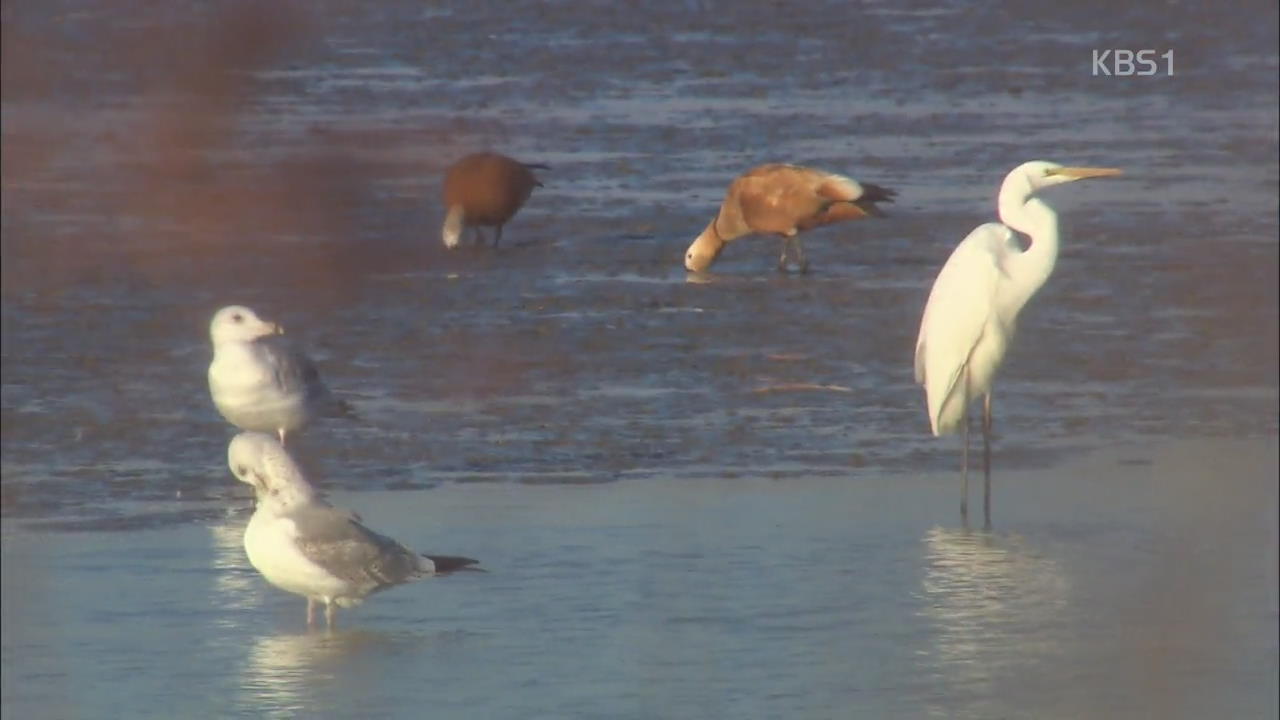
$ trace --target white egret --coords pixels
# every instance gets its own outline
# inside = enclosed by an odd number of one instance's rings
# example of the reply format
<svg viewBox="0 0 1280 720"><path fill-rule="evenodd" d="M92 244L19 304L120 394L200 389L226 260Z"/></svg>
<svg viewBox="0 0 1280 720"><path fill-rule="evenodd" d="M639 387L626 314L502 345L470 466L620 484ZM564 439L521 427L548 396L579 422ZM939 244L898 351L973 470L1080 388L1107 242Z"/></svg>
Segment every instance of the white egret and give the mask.
<svg viewBox="0 0 1280 720"><path fill-rule="evenodd" d="M957 432L963 420L964 429L962 517L967 518L969 425L968 408L972 399L983 396L984 484L984 520L990 526L990 439L992 424L991 389L995 375L1014 336L1018 314L1051 275L1059 252L1059 229L1056 212L1033 194L1044 188L1085 178L1115 176L1122 171L1112 168L1066 167L1043 160L1023 163L1007 175L998 194L998 213L1002 223L990 223L979 226L958 245L936 278L923 315L915 353L915 378L925 389L930 423L934 436ZM1030 246L1024 251L1015 236L1015 231L1029 236Z"/></svg>

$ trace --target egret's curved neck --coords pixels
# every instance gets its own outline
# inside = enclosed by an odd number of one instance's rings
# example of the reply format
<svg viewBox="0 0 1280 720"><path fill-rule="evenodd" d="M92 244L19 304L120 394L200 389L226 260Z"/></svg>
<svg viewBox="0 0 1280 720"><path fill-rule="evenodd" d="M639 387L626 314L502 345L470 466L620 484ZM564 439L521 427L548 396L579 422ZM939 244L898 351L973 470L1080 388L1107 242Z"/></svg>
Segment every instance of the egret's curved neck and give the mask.
<svg viewBox="0 0 1280 720"><path fill-rule="evenodd" d="M1011 279L1011 293L1019 299L1015 307L1020 307L1043 286L1054 269L1059 251L1059 226L1057 216L1051 207L1039 199L1030 197L1029 187L1027 192L1014 194L1002 192L999 201L999 211L1002 222L1013 229L1028 236L1030 240L1030 247L1024 252L1010 254L1005 270Z"/></svg>

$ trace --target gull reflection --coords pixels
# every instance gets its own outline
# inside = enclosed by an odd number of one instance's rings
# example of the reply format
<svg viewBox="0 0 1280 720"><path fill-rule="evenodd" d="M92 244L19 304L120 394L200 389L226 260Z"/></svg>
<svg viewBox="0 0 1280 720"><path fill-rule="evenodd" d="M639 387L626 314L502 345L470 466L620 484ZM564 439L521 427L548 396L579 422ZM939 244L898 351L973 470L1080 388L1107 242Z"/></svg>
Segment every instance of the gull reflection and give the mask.
<svg viewBox="0 0 1280 720"><path fill-rule="evenodd" d="M281 709L302 710L313 695L312 684L336 674L328 667L357 647L361 633L343 631L330 633L285 634L258 638L249 652L244 690L253 697L245 699Z"/></svg>
<svg viewBox="0 0 1280 720"><path fill-rule="evenodd" d="M924 535L923 613L931 622L935 631L927 654L930 672L938 674L946 684L973 693L991 692L991 682L1050 657L1057 650L1055 622L1068 602L1069 584L1057 562L1026 546L1019 537L965 529L933 528Z"/></svg>
<svg viewBox="0 0 1280 720"><path fill-rule="evenodd" d="M333 630L262 636L255 640L248 653L243 674L241 703L246 707L306 714L324 706L335 697L361 697L368 687L361 687L370 673L377 674L379 668L402 659L430 641L429 637L411 633L388 634L365 630Z"/></svg>
<svg viewBox="0 0 1280 720"><path fill-rule="evenodd" d="M216 606L228 610L232 619L245 609L259 606L263 600L256 573L249 564L243 545L243 537L248 521L252 514L252 507L241 506L229 509L221 523L210 527L213 563L216 572L213 591Z"/></svg>

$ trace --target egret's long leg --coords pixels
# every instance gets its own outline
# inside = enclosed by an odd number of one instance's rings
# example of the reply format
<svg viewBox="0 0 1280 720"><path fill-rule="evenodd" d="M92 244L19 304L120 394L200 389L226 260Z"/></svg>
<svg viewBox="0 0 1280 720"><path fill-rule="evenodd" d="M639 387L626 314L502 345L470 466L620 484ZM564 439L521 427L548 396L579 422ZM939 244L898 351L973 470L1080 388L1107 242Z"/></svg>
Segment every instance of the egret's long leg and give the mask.
<svg viewBox="0 0 1280 720"><path fill-rule="evenodd" d="M309 627L315 624L315 600L309 597L307 600L307 612L306 610L307 624Z"/></svg>
<svg viewBox="0 0 1280 720"><path fill-rule="evenodd" d="M328 629L332 629L334 625L336 610L336 606L334 602L330 601L326 603L325 612L326 624Z"/></svg>
<svg viewBox="0 0 1280 720"><path fill-rule="evenodd" d="M984 396L983 419L984 459L984 525L989 530L991 526L990 514L991 492L991 438L993 421L992 408L992 397L990 391Z"/></svg>
<svg viewBox="0 0 1280 720"><path fill-rule="evenodd" d="M968 475L969 463L970 415L968 407L968 374L965 370L964 389L964 404L965 409L962 457L962 488L961 511L962 520L967 526L968 512Z"/></svg>
<svg viewBox="0 0 1280 720"><path fill-rule="evenodd" d="M782 247L780 257L778 263L778 270L785 272L787 267L787 263L792 237L783 235L782 238Z"/></svg>
<svg viewBox="0 0 1280 720"><path fill-rule="evenodd" d="M808 262L805 256L801 238L798 236L794 236L793 241L795 246L799 270L800 273L806 273L808 269Z"/></svg>
<svg viewBox="0 0 1280 720"><path fill-rule="evenodd" d="M499 242L502 234L503 225L498 225L496 229L493 243L493 247L496 248L499 246Z"/></svg>

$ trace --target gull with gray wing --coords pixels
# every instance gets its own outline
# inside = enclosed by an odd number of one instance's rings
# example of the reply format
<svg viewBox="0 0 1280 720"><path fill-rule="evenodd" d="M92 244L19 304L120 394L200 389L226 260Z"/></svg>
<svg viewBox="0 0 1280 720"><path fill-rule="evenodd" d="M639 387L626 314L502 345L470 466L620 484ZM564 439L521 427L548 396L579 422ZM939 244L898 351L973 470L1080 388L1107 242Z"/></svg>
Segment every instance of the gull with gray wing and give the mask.
<svg viewBox="0 0 1280 720"><path fill-rule="evenodd" d="M399 585L470 567L478 561L463 557L418 554L390 538L368 529L357 514L335 507L321 498L287 450L270 434L246 432L233 437L228 449L228 463L236 478L254 487L258 505L245 531L244 544L250 562L272 585L307 598L307 621L310 626L315 620L316 603L324 603L327 626L333 627L336 608L359 605L368 595Z"/></svg>
<svg viewBox="0 0 1280 720"><path fill-rule="evenodd" d="M287 434L301 429L317 416L354 418L350 405L332 395L321 379L313 362L286 338L280 326L262 319L249 307L234 305L219 309L209 325L214 354L208 372L209 387L214 404L226 420L243 430L277 433L283 445Z"/></svg>

